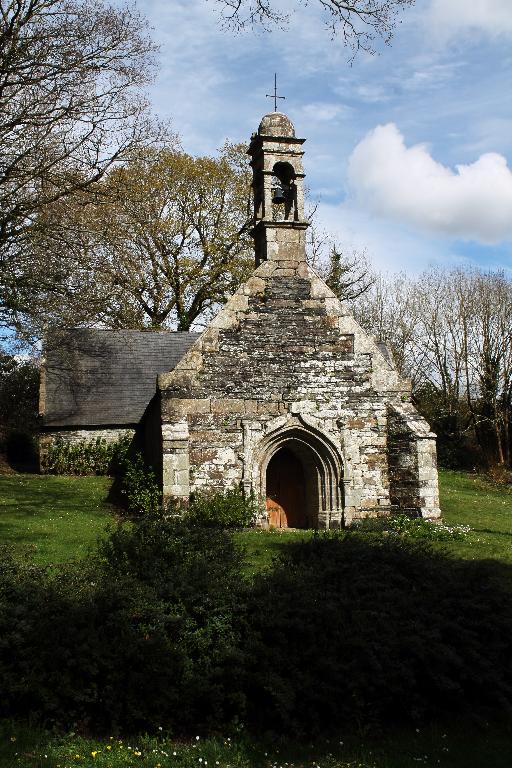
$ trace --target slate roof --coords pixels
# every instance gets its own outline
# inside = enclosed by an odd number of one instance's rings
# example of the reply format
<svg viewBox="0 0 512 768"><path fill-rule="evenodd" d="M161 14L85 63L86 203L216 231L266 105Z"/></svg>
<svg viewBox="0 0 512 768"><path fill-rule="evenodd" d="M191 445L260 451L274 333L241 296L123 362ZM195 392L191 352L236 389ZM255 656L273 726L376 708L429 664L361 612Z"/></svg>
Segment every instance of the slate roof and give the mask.
<svg viewBox="0 0 512 768"><path fill-rule="evenodd" d="M125 425L138 423L156 390L156 378L158 374L172 370L198 337L199 333L120 330L74 329L61 332L46 344L42 398L43 426L50 427Z"/></svg>

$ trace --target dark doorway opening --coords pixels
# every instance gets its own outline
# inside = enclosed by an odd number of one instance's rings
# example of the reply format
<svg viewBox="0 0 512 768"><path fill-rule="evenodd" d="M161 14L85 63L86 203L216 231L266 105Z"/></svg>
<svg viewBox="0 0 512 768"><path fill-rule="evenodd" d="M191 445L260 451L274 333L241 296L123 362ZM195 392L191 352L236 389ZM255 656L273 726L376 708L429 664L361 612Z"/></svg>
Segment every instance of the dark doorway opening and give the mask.
<svg viewBox="0 0 512 768"><path fill-rule="evenodd" d="M266 502L269 526L277 528L304 528L311 527L307 512L306 495L306 484L304 468L302 462L298 456L288 449L283 447L274 454L268 463L266 475Z"/></svg>

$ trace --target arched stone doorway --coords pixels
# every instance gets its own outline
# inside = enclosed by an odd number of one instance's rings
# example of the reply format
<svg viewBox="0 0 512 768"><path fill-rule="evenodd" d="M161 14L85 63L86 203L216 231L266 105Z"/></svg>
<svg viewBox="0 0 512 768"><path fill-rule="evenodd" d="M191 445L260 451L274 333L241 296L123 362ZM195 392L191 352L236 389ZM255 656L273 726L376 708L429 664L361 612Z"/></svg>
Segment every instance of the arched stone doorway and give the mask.
<svg viewBox="0 0 512 768"><path fill-rule="evenodd" d="M332 443L323 434L302 426L290 425L267 436L260 445L259 454L260 494L266 502L267 522L270 527L289 528L322 528L339 527L343 525L343 467L341 457Z"/></svg>

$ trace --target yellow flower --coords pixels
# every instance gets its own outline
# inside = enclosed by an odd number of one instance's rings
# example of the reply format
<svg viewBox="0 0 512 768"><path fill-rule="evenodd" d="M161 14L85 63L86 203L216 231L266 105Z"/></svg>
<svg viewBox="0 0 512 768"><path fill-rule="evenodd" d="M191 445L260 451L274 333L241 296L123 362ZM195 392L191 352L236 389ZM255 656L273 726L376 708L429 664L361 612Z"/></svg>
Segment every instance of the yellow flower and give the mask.
<svg viewBox="0 0 512 768"><path fill-rule="evenodd" d="M15 736L11 736L10 739L11 742L15 742L16 741L16 737Z"/></svg>
<svg viewBox="0 0 512 768"><path fill-rule="evenodd" d="M98 753L97 751L92 751L91 754L94 759Z"/></svg>
<svg viewBox="0 0 512 768"><path fill-rule="evenodd" d="M107 745L106 749L109 750L113 749L112 748L112 747L111 745Z"/></svg>

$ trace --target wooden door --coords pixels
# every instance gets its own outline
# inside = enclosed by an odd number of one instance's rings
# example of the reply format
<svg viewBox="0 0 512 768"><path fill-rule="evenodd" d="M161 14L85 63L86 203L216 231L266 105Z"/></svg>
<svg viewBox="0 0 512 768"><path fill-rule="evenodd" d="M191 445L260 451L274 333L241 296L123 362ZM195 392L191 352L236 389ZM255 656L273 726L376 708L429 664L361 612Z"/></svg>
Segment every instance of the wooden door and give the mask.
<svg viewBox="0 0 512 768"><path fill-rule="evenodd" d="M268 513L269 526L279 528L306 528L305 489L304 474L302 464L299 458L285 448L281 448L272 458L268 465L266 481L267 493L266 505Z"/></svg>

